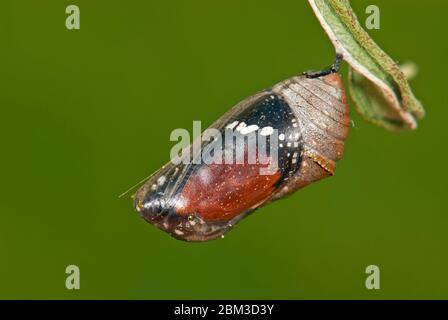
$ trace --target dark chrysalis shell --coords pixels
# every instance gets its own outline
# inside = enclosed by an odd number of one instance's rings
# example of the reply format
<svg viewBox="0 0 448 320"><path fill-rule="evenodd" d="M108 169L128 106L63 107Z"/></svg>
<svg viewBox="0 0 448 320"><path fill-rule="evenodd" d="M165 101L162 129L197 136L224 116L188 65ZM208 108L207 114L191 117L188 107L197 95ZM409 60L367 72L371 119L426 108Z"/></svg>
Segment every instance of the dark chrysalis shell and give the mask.
<svg viewBox="0 0 448 320"><path fill-rule="evenodd" d="M168 163L146 182L135 194L134 203L136 209L145 220L178 239L189 241L206 241L221 236L254 210L266 204L283 197L317 180L333 175L336 161L342 158L344 150L344 141L348 135L349 125L349 112L341 79L337 72L316 78L297 76L281 82L269 89L245 99L225 114L210 127L219 130L223 136L226 129L236 130L244 127L268 136L276 128L275 139L278 139L278 169L270 175L260 174L261 160L253 164L220 164ZM206 146L212 142L203 142L202 149Z"/></svg>

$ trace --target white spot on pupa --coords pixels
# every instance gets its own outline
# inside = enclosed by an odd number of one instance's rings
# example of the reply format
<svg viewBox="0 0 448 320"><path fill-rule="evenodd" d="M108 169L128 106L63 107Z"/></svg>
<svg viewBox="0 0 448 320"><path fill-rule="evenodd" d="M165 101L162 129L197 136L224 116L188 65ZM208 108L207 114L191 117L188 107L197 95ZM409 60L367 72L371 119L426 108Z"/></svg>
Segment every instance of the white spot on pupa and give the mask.
<svg viewBox="0 0 448 320"><path fill-rule="evenodd" d="M158 178L157 181L158 185L160 185L160 186L164 184L166 180L166 177L164 176L162 176Z"/></svg>
<svg viewBox="0 0 448 320"><path fill-rule="evenodd" d="M294 147L298 148L297 147L299 146L299 143L298 142L294 142Z"/></svg>
<svg viewBox="0 0 448 320"><path fill-rule="evenodd" d="M155 184L154 183L151 187L152 190L156 190L157 189L157 185Z"/></svg>
<svg viewBox="0 0 448 320"><path fill-rule="evenodd" d="M268 126L263 128L262 128L260 132L260 135L265 136L271 135L274 131L274 129L272 127Z"/></svg>
<svg viewBox="0 0 448 320"><path fill-rule="evenodd" d="M151 209L151 204L152 206L151 202L147 202L142 206L146 209Z"/></svg>
<svg viewBox="0 0 448 320"><path fill-rule="evenodd" d="M287 147L291 147L291 143L289 141L287 144Z"/></svg>
<svg viewBox="0 0 448 320"><path fill-rule="evenodd" d="M236 127L235 131L236 130L239 131L247 126L246 123L242 122Z"/></svg>
<svg viewBox="0 0 448 320"><path fill-rule="evenodd" d="M227 125L226 128L229 129L234 129L235 127L239 122L240 121L236 121L232 122L233 123Z"/></svg>
<svg viewBox="0 0 448 320"><path fill-rule="evenodd" d="M281 143L280 142L279 147L283 147L283 144Z"/></svg>
<svg viewBox="0 0 448 320"><path fill-rule="evenodd" d="M256 125L251 125L246 127L245 127L239 130L241 134L246 135L244 134L248 134L255 131L259 129L260 128Z"/></svg>
<svg viewBox="0 0 448 320"><path fill-rule="evenodd" d="M279 135L279 140L283 141L285 139L285 135L283 133Z"/></svg>
<svg viewBox="0 0 448 320"><path fill-rule="evenodd" d="M293 127L298 127L297 123L293 123Z"/></svg>
<svg viewBox="0 0 448 320"><path fill-rule="evenodd" d="M185 233L180 230L176 229L175 229L174 232L179 235L183 235Z"/></svg>
<svg viewBox="0 0 448 320"><path fill-rule="evenodd" d="M294 136L295 140L298 140L300 136L301 135L297 132L296 134L295 132L295 138Z"/></svg>
<svg viewBox="0 0 448 320"><path fill-rule="evenodd" d="M183 197L179 197L178 201L177 199L176 208L177 210L181 210L185 208L185 201Z"/></svg>

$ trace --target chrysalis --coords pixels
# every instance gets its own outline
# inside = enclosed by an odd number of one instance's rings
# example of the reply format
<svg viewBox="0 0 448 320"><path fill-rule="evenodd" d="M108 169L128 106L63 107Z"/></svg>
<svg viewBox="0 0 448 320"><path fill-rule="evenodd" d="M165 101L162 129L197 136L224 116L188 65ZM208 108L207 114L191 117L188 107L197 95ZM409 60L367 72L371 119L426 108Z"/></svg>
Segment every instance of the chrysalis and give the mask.
<svg viewBox="0 0 448 320"><path fill-rule="evenodd" d="M333 175L335 170L335 162L343 157L344 141L348 135L349 125L349 112L341 79L337 72L341 58L339 55L334 65L328 70L296 76L279 83L242 101L225 114L209 128L218 129L221 139L211 139L201 144L202 154L193 154L189 161L176 164L169 162L147 181L134 195L134 206L143 218L158 228L181 240L190 241L205 241L222 236L241 220L259 207L281 198L317 180ZM221 161L194 161L204 155L204 151L217 150L216 146L222 147L222 153L208 153ZM249 154L253 145L267 147L264 153L258 148L256 154ZM235 135L230 142L225 139L230 132ZM237 160L238 150L244 157L243 162ZM245 139L249 136L256 140Z"/></svg>

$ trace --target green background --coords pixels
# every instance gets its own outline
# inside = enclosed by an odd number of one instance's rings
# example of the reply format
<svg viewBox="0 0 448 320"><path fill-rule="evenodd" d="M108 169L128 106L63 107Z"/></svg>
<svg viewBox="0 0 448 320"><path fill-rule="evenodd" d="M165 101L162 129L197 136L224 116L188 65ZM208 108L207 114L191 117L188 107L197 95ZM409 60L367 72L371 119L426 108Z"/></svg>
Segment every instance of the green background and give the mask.
<svg viewBox="0 0 448 320"><path fill-rule="evenodd" d="M169 161L169 133L176 128L192 129L192 120L202 120L205 127L243 98L304 70L324 68L334 60L334 50L305 0L153 1L61 1L3 0L0 5L0 105L1 169L0 206L0 298L50 298L67 299L108 298L192 299L257 298L292 299L321 298L448 298L447 167L447 81L446 0L417 1L399 0L352 1L359 18L364 22L366 5L375 4L381 8L381 29L369 31L375 40L398 61L412 60L420 66L420 74L411 84L428 113L416 132L392 134L363 121L352 111L354 125L347 140L345 158L338 163L337 175L307 187L287 199L271 204L244 220L222 240L194 244L177 241L143 221L133 210L130 197L120 199L116 196ZM65 28L65 7L76 3L81 9L81 30L72 32ZM65 268L72 263L81 268L81 290L71 292L65 288ZM373 263L381 268L381 290L365 289L365 268Z"/></svg>

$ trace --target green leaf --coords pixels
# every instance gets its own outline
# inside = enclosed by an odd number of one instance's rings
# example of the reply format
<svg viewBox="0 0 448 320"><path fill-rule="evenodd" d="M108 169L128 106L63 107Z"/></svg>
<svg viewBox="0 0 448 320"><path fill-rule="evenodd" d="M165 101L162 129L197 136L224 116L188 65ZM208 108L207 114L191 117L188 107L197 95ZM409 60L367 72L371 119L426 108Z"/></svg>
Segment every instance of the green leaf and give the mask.
<svg viewBox="0 0 448 320"><path fill-rule="evenodd" d="M388 56L372 39L361 26L348 0L308 0L320 23L332 42L337 53L341 54L350 66L349 75L349 87L351 96L356 105L356 109L369 121L386 129L396 131L417 129L417 119L424 117L424 110L421 104L415 97L405 76L393 59Z"/></svg>

